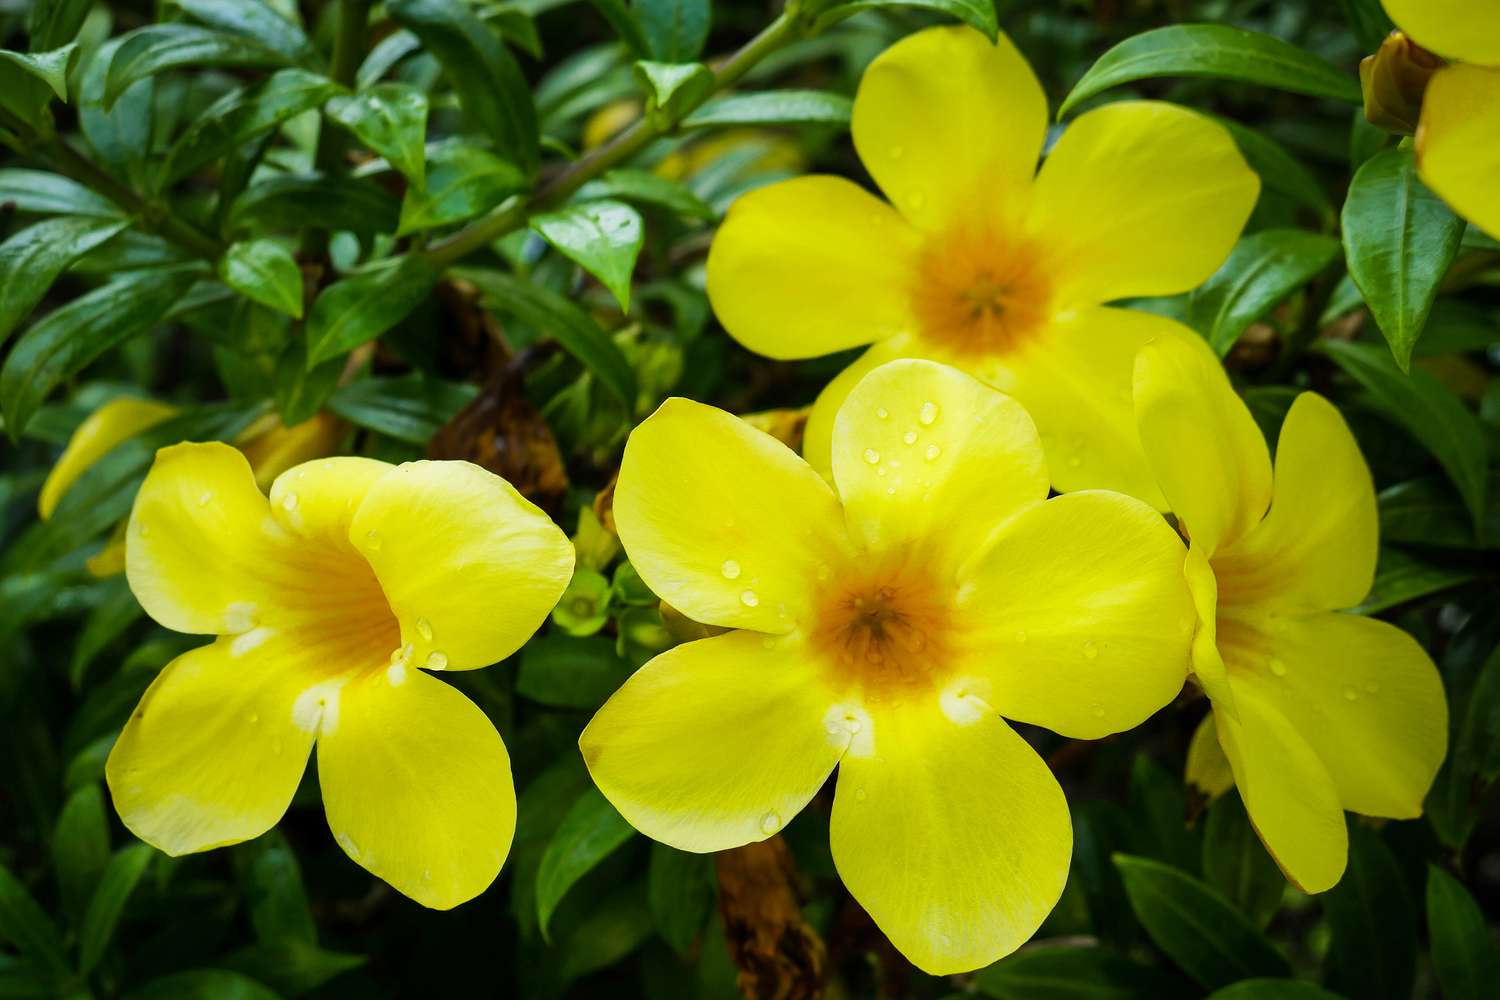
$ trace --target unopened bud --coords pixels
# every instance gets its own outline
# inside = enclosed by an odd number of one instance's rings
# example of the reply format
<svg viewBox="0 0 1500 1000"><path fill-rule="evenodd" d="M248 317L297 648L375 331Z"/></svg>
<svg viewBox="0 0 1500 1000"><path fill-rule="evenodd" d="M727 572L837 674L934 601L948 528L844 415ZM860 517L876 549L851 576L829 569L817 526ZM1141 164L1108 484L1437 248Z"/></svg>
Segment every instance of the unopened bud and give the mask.
<svg viewBox="0 0 1500 1000"><path fill-rule="evenodd" d="M1423 96L1432 75L1445 64L1441 58L1417 45L1399 31L1393 31L1385 40L1377 52L1361 61L1360 70L1366 118L1371 124L1391 132L1406 135L1414 135L1419 120Z"/></svg>

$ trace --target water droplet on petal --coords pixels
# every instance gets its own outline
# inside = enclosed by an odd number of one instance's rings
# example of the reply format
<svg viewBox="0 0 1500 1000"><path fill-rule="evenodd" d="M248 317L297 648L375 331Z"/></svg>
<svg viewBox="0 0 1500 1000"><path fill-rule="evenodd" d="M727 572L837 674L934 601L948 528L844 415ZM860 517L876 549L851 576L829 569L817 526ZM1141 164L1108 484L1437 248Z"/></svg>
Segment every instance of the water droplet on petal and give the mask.
<svg viewBox="0 0 1500 1000"><path fill-rule="evenodd" d="M379 551L381 547L381 539L379 533L373 529L366 532L366 539L367 547L373 551Z"/></svg>
<svg viewBox="0 0 1500 1000"><path fill-rule="evenodd" d="M914 429L906 431L903 437L903 442L908 445L913 445L917 441L918 435L916 431Z"/></svg>
<svg viewBox="0 0 1500 1000"><path fill-rule="evenodd" d="M1269 667L1272 673L1281 678L1287 674L1287 668L1284 662L1278 658L1272 658L1269 663Z"/></svg>
<svg viewBox="0 0 1500 1000"><path fill-rule="evenodd" d="M776 833L781 828L781 819L778 813L774 811L770 811L763 815L760 822L760 829L764 834L769 835Z"/></svg>
<svg viewBox="0 0 1500 1000"><path fill-rule="evenodd" d="M206 506L213 500L213 495L211 491L205 491L198 499L198 504L201 508Z"/></svg>
<svg viewBox="0 0 1500 1000"><path fill-rule="evenodd" d="M1372 680L1365 683L1365 688L1366 692L1372 695L1377 694L1381 688L1377 681Z"/></svg>
<svg viewBox="0 0 1500 1000"><path fill-rule="evenodd" d="M283 509L289 512L296 510L299 500L295 493L288 492L283 498L281 502Z"/></svg>
<svg viewBox="0 0 1500 1000"><path fill-rule="evenodd" d="M745 606L753 608L759 604L759 596L752 590L746 589L740 596L741 601Z"/></svg>
<svg viewBox="0 0 1500 1000"><path fill-rule="evenodd" d="M1359 696L1358 691L1352 686L1345 686L1343 690L1343 695L1345 699L1352 702L1357 700Z"/></svg>
<svg viewBox="0 0 1500 1000"><path fill-rule="evenodd" d="M938 407L936 403L929 401L924 403L920 409L918 417L921 424L925 426L931 426L935 421L938 415Z"/></svg>
<svg viewBox="0 0 1500 1000"><path fill-rule="evenodd" d="M941 454L942 450L940 446L936 444L929 444L924 453L927 461L935 461Z"/></svg>
<svg viewBox="0 0 1500 1000"><path fill-rule="evenodd" d="M890 415L889 410L884 407L879 407L876 411L876 415L880 420L884 420L888 419Z"/></svg>
<svg viewBox="0 0 1500 1000"><path fill-rule="evenodd" d="M1098 648L1092 640L1083 642L1083 655L1089 659L1095 659L1098 655Z"/></svg>
<svg viewBox="0 0 1500 1000"><path fill-rule="evenodd" d="M858 801L863 802L867 800L868 794L865 788L860 787L855 790L855 796Z"/></svg>
<svg viewBox="0 0 1500 1000"><path fill-rule="evenodd" d="M863 453L863 458L868 464L875 465L879 463L881 457L879 452L873 449L865 449Z"/></svg>
<svg viewBox="0 0 1500 1000"><path fill-rule="evenodd" d="M415 627L418 633L424 641L430 641L433 635L433 631L430 622L426 619L422 617L418 617L415 622Z"/></svg>
<svg viewBox="0 0 1500 1000"><path fill-rule="evenodd" d="M729 580L733 580L739 577L741 573L741 568L739 563L731 558L723 562L721 566L721 572L724 578Z"/></svg>
<svg viewBox="0 0 1500 1000"><path fill-rule="evenodd" d="M1092 713L1095 718L1104 718L1105 712L1103 705L1097 701L1092 704Z"/></svg>
<svg viewBox="0 0 1500 1000"><path fill-rule="evenodd" d="M440 651L432 651L428 656L426 662L428 668L435 670L441 670L446 669L448 662L448 658L446 654Z"/></svg>

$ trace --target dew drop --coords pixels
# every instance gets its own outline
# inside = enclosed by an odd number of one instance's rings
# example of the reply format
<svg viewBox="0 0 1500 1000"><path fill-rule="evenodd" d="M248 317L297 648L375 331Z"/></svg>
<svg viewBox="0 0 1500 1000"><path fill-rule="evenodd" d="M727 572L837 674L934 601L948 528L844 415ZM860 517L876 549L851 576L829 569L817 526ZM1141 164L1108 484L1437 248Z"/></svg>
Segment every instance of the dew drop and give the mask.
<svg viewBox="0 0 1500 1000"><path fill-rule="evenodd" d="M858 801L862 802L867 800L868 794L865 788L860 787L855 790L855 796Z"/></svg>
<svg viewBox="0 0 1500 1000"><path fill-rule="evenodd" d="M762 832L768 835L776 833L781 827L781 819L778 813L774 811L770 811L763 815L760 821L760 828Z"/></svg>
<svg viewBox="0 0 1500 1000"><path fill-rule="evenodd" d="M1092 640L1083 642L1083 655L1089 659L1096 659L1098 655L1098 648Z"/></svg>
<svg viewBox="0 0 1500 1000"><path fill-rule="evenodd" d="M390 656L390 665L395 666L405 663L408 657L408 651L409 647L403 647L393 650Z"/></svg>
<svg viewBox="0 0 1500 1000"><path fill-rule="evenodd" d="M721 573L724 578L728 580L733 580L738 578L741 574L741 567L739 563L732 559L727 559L721 565Z"/></svg>
<svg viewBox="0 0 1500 1000"><path fill-rule="evenodd" d="M1358 691L1352 686L1345 686L1343 690L1343 696L1348 701L1356 701L1359 696Z"/></svg>
<svg viewBox="0 0 1500 1000"><path fill-rule="evenodd" d="M205 491L198 499L198 505L201 507L205 507L213 500L213 495L211 491Z"/></svg>
<svg viewBox="0 0 1500 1000"><path fill-rule="evenodd" d="M372 551L379 551L382 543L381 538L378 532L374 530L369 530L366 534L366 539L367 547Z"/></svg>
<svg viewBox="0 0 1500 1000"><path fill-rule="evenodd" d="M1105 714L1105 710L1101 703L1095 702L1091 705L1093 717L1102 718Z"/></svg>
<svg viewBox="0 0 1500 1000"><path fill-rule="evenodd" d="M845 726L849 733L856 734L860 732L862 728L862 723L858 718L850 716L845 718Z"/></svg>
<svg viewBox="0 0 1500 1000"><path fill-rule="evenodd" d="M913 445L917 441L918 435L914 429L912 430L908 430L903 436L903 442L908 445Z"/></svg>
<svg viewBox="0 0 1500 1000"><path fill-rule="evenodd" d="M448 658L446 654L440 651L432 651L428 656L426 662L428 668L436 670L442 670L446 668L448 664Z"/></svg>
<svg viewBox="0 0 1500 1000"><path fill-rule="evenodd" d="M1076 455L1072 455L1067 460L1068 467L1075 468L1081 466L1081 458Z"/></svg>
<svg viewBox="0 0 1500 1000"><path fill-rule="evenodd" d="M936 444L929 444L924 453L925 459L930 462L935 460L941 455L942 451L941 447Z"/></svg>
<svg viewBox="0 0 1500 1000"><path fill-rule="evenodd" d="M756 607L759 603L759 596L752 590L747 589L741 593L740 597L741 603L750 608Z"/></svg>
<svg viewBox="0 0 1500 1000"><path fill-rule="evenodd" d="M888 487L886 491L888 495L894 496L897 492L897 487L893 485Z"/></svg>
<svg viewBox="0 0 1500 1000"><path fill-rule="evenodd" d="M299 501L296 493L288 492L281 501L281 505L283 509L289 512L296 510Z"/></svg>
<svg viewBox="0 0 1500 1000"><path fill-rule="evenodd" d="M430 622L426 619L422 617L418 617L415 622L415 627L418 633L424 641L430 641L433 635L433 631Z"/></svg>
<svg viewBox="0 0 1500 1000"><path fill-rule="evenodd" d="M1284 677L1287 673L1287 668L1284 662L1278 658L1272 658L1269 663L1270 670L1275 676Z"/></svg>
<svg viewBox="0 0 1500 1000"><path fill-rule="evenodd" d="M866 448L863 453L863 458L868 464L875 465L879 463L881 457L879 452L873 449Z"/></svg>
<svg viewBox="0 0 1500 1000"><path fill-rule="evenodd" d="M918 417L921 424L925 426L931 426L935 421L938 415L938 407L936 403L929 401L924 403L920 409Z"/></svg>
<svg viewBox="0 0 1500 1000"><path fill-rule="evenodd" d="M879 407L876 411L876 415L880 420L884 420L888 419L890 415L889 410L884 407Z"/></svg>
<svg viewBox="0 0 1500 1000"><path fill-rule="evenodd" d="M1372 680L1365 683L1365 691L1370 694L1373 695L1378 693L1380 689L1380 684L1376 681Z"/></svg>

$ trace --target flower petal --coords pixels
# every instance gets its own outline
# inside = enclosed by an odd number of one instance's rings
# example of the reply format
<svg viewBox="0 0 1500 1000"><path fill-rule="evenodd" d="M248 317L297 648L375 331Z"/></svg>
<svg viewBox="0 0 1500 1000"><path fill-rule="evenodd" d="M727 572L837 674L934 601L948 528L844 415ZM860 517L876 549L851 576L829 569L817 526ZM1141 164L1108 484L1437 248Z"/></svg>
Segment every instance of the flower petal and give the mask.
<svg viewBox="0 0 1500 1000"><path fill-rule="evenodd" d="M840 507L827 483L782 443L720 409L673 397L632 432L626 446L614 498L614 519L632 564L655 593L689 617L706 624L784 633L808 612L820 566L829 564L848 546Z"/></svg>
<svg viewBox="0 0 1500 1000"><path fill-rule="evenodd" d="M118 444L173 416L177 412L175 407L151 400L121 397L103 405L82 421L70 437L63 452L49 473L38 496L38 511L42 521L50 518L61 498L81 475Z"/></svg>
<svg viewBox="0 0 1500 1000"><path fill-rule="evenodd" d="M1205 345L1180 339L1160 338L1141 349L1134 369L1134 409L1144 451L1169 506L1196 546L1210 559L1221 548L1237 540L1264 516L1272 494L1272 470L1266 442L1247 407L1236 395L1221 365Z"/></svg>
<svg viewBox="0 0 1500 1000"><path fill-rule="evenodd" d="M737 631L677 646L641 667L601 708L580 737L580 748L596 785L630 823L648 836L682 850L701 852L724 850L770 837L802 809L824 783L852 737L832 692L794 639L775 640L751 632Z"/></svg>
<svg viewBox="0 0 1500 1000"><path fill-rule="evenodd" d="M1436 666L1412 637L1389 623L1342 613L1324 612L1303 616L1262 614L1221 620L1219 639L1239 703L1248 688L1291 723L1317 754L1336 787L1343 807L1361 814L1408 819L1420 815L1426 793L1445 754L1448 728L1447 705Z"/></svg>
<svg viewBox="0 0 1500 1000"><path fill-rule="evenodd" d="M1071 738L1095 739L1133 727L1170 701L1183 687L1196 617L1183 575L1183 545L1161 516L1140 501L1103 490L1064 495L1032 506L1005 522L992 545L966 568L959 610L968 623L964 663L989 689L982 696L1004 717L1044 726Z"/></svg>
<svg viewBox="0 0 1500 1000"><path fill-rule="evenodd" d="M1068 870L1072 840L1069 814L1060 786L1035 751L985 705L957 722L932 702L883 711L875 720L873 753L846 755L841 764L831 822L832 853L838 872L852 894L901 953L926 973L940 975L969 971L1002 958L1030 938L1059 898Z"/></svg>
<svg viewBox="0 0 1500 1000"><path fill-rule="evenodd" d="M501 478L473 464L456 461L420 461L397 466L371 484L350 523L349 538L369 562L400 625L402 643L410 647L412 663L434 669L473 669L504 659L525 643L545 620L570 580L575 556L568 538L545 514Z"/></svg>
<svg viewBox="0 0 1500 1000"><path fill-rule="evenodd" d="M289 533L304 540L353 554L355 550L349 534L354 515L373 484L396 467L388 463L363 457L336 457L313 460L286 470L270 483L269 499L272 515Z"/></svg>
<svg viewBox="0 0 1500 1000"><path fill-rule="evenodd" d="M1422 46L1449 58L1482 65L1500 65L1500 9L1488 0L1382 0L1388 14L1400 29Z"/></svg>
<svg viewBox="0 0 1500 1000"><path fill-rule="evenodd" d="M1304 392L1294 402L1283 423L1276 452L1273 497L1268 515L1236 544L1215 556L1214 565L1222 589L1237 601L1254 600L1329 610L1353 607L1365 597L1373 583L1378 546L1378 516L1372 477L1355 439L1336 408L1316 393Z"/></svg>
<svg viewBox="0 0 1500 1000"><path fill-rule="evenodd" d="M901 335L876 342L823 388L811 408L803 433L802 454L809 465L831 481L832 473L832 441L836 416L849 394L864 376L881 365L896 359L919 356L914 350L915 340L909 335Z"/></svg>
<svg viewBox="0 0 1500 1000"><path fill-rule="evenodd" d="M1500 143L1494 140L1500 132L1500 69L1451 64L1434 75L1425 93L1416 143L1421 178L1459 214L1492 236L1500 239ZM1500 68L1500 51L1493 62ZM1500 7L1492 12L1500 18Z"/></svg>
<svg viewBox="0 0 1500 1000"><path fill-rule="evenodd" d="M266 498L258 491L248 461L236 448L220 443L187 443L160 449L134 501L126 543L126 569L130 587L148 614L159 623L178 632L218 634L246 632L287 600L279 579L293 541L271 516Z"/></svg>
<svg viewBox="0 0 1500 1000"><path fill-rule="evenodd" d="M894 44L874 60L865 71L854 102L852 136L862 162L892 202L917 228L931 232L971 216L975 205L1022 202L1026 197L1044 140L1048 118L1045 94L1028 64L1003 32L995 45L967 26L944 26L920 31Z"/></svg>
<svg viewBox="0 0 1500 1000"><path fill-rule="evenodd" d="M1228 760L1219 743L1213 716L1211 712L1201 720L1190 741L1186 756L1185 782L1209 799L1216 798L1234 786L1234 777Z"/></svg>
<svg viewBox="0 0 1500 1000"><path fill-rule="evenodd" d="M335 450L346 429L337 418L327 412L321 412L295 426L287 427L273 414L269 428L252 435L245 435L235 443L245 454L255 472L258 486L266 490L284 472L299 464L325 456Z"/></svg>
<svg viewBox="0 0 1500 1000"><path fill-rule="evenodd" d="M1236 691L1238 718L1214 711L1219 741L1232 767L1234 779L1258 835L1287 878L1306 893L1323 892L1338 882L1347 862L1347 827L1339 797L1327 770L1299 731L1252 687Z"/></svg>
<svg viewBox="0 0 1500 1000"><path fill-rule="evenodd" d="M361 676L340 690L337 717L326 722L318 743L318 769L328 821L341 847L355 862L424 906L446 910L479 895L494 881L508 853L515 829L516 803L507 751L493 724L481 710L453 686L420 671L391 669Z"/></svg>
<svg viewBox="0 0 1500 1000"><path fill-rule="evenodd" d="M832 459L834 475L852 535L869 548L885 552L907 542L920 544L924 551L947 550L954 567L987 540L999 524L1022 507L1046 498L1048 481L1040 442L1030 416L1012 399L953 368L921 359L886 363L869 374L850 393L836 419Z"/></svg>
<svg viewBox="0 0 1500 1000"><path fill-rule="evenodd" d="M1068 261L1066 272L1056 276L1060 305L1088 305L1130 296L1170 295L1195 288L1217 270L1234 246L1257 200L1260 184L1226 129L1202 115L1168 103L1129 100L1099 108L1075 118L1049 154L1037 178L1032 222L1036 237L1054 248L1057 259Z"/></svg>
<svg viewBox="0 0 1500 1000"><path fill-rule="evenodd" d="M713 242L707 264L707 288L714 311L727 331L752 351L775 358L807 358L858 346L910 329L909 293L920 238L892 208L850 181L832 176L806 176L776 183L745 194L733 203Z"/></svg>
<svg viewBox="0 0 1500 1000"><path fill-rule="evenodd" d="M250 840L272 828L286 811L304 771L316 730L298 708L298 700L314 684L289 641L251 633L234 639L226 637L186 653L169 663L146 691L110 753L105 771L115 806L123 822L137 837L174 856Z"/></svg>

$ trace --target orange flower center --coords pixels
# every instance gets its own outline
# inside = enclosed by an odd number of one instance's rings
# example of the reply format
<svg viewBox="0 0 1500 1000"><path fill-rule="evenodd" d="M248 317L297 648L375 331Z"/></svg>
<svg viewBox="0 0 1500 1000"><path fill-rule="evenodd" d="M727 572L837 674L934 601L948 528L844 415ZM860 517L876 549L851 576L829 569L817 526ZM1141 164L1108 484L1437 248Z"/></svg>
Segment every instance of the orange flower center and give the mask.
<svg viewBox="0 0 1500 1000"><path fill-rule="evenodd" d="M958 228L934 239L922 255L912 290L913 305L921 336L959 357L990 356L1012 352L1040 331L1050 313L1051 286L1038 249L1026 240L1013 237L988 226L982 229Z"/></svg>

